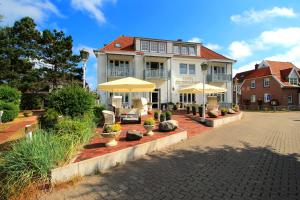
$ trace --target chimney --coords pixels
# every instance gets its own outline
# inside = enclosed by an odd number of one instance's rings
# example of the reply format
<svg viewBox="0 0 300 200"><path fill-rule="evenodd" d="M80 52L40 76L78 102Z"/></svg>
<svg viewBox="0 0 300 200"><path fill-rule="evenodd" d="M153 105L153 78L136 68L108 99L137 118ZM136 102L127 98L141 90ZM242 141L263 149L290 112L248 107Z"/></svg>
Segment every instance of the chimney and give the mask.
<svg viewBox="0 0 300 200"><path fill-rule="evenodd" d="M259 66L259 64L255 64L255 70L257 70Z"/></svg>

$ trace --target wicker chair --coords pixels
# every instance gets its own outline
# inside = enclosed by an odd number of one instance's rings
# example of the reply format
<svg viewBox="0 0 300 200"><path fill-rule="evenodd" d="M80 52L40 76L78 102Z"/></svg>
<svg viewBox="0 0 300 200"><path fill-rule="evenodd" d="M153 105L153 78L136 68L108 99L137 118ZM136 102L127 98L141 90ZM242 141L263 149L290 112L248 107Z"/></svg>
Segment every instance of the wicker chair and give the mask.
<svg viewBox="0 0 300 200"><path fill-rule="evenodd" d="M104 117L105 122L104 123L104 127L105 125L114 124L115 122L115 116L114 112L106 110L103 110L102 112Z"/></svg>

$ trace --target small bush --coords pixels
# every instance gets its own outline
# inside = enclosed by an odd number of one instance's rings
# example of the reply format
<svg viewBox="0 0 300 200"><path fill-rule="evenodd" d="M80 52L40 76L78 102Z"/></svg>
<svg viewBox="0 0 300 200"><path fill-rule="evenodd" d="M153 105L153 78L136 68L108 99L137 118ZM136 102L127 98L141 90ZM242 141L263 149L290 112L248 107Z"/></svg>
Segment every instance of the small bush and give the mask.
<svg viewBox="0 0 300 200"><path fill-rule="evenodd" d="M116 123L117 124L110 125L106 125L103 130L104 134L105 133L117 132L120 131L122 127L121 126L120 124Z"/></svg>
<svg viewBox="0 0 300 200"><path fill-rule="evenodd" d="M144 121L144 125L154 125L155 124L155 120L153 118L149 118Z"/></svg>
<svg viewBox="0 0 300 200"><path fill-rule="evenodd" d="M168 112L165 112L166 120L171 120L172 113L170 111L166 111Z"/></svg>
<svg viewBox="0 0 300 200"><path fill-rule="evenodd" d="M160 116L160 122L162 122L166 120L166 114L165 113L161 113Z"/></svg>
<svg viewBox="0 0 300 200"><path fill-rule="evenodd" d="M87 113L91 113L93 108L95 99L94 98L93 94L76 85L71 85L73 86L68 86L58 90L52 93L49 98L49 108L53 108L55 110L59 113L65 116L71 116L72 118L81 117L85 114Z"/></svg>
<svg viewBox="0 0 300 200"><path fill-rule="evenodd" d="M226 108L222 108L221 111L221 115L225 116L228 112L228 109Z"/></svg>
<svg viewBox="0 0 300 200"><path fill-rule="evenodd" d="M33 115L33 112L28 110L27 110L23 112L23 114L25 117L29 117Z"/></svg>
<svg viewBox="0 0 300 200"><path fill-rule="evenodd" d="M43 108L43 102L44 102L46 97L38 94L22 94L20 106L22 110L28 110L39 109Z"/></svg>
<svg viewBox="0 0 300 200"><path fill-rule="evenodd" d="M4 111L1 119L3 123L4 122L8 122L13 120L17 117L19 112L19 108L17 104L1 101L0 102L0 110Z"/></svg>
<svg viewBox="0 0 300 200"><path fill-rule="evenodd" d="M97 126L98 125L102 125L104 122L104 117L102 111L105 110L105 106L103 105L98 105L94 107L93 110L94 116L94 120Z"/></svg>
<svg viewBox="0 0 300 200"><path fill-rule="evenodd" d="M48 109L44 114L39 117L39 122L41 126L42 129L50 129L54 127L58 122L59 117L59 113L53 109Z"/></svg>
<svg viewBox="0 0 300 200"><path fill-rule="evenodd" d="M4 102L16 104L18 107L20 103L21 93L21 92L16 89L11 87L7 85L0 85L0 101L4 101Z"/></svg>
<svg viewBox="0 0 300 200"><path fill-rule="evenodd" d="M159 118L160 112L158 111L156 111L155 110L154 115L155 120L158 120Z"/></svg>

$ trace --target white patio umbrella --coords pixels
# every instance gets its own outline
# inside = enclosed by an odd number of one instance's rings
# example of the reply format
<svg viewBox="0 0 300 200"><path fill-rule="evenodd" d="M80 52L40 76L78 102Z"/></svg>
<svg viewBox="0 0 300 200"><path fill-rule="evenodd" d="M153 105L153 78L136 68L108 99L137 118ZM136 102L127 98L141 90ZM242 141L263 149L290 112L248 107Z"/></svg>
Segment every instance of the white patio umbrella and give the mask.
<svg viewBox="0 0 300 200"><path fill-rule="evenodd" d="M198 83L181 89L177 92L181 93L185 93L202 94L206 94L223 93L227 91L227 89L225 88L219 87L207 84L204 84L204 87L203 84L204 83Z"/></svg>

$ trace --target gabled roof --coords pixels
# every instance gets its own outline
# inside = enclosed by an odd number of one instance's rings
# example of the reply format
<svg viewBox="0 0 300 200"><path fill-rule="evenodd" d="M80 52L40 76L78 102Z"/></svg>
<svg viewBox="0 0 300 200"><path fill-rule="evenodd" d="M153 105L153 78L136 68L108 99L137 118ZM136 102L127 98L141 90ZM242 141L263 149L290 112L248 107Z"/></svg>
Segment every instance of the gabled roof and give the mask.
<svg viewBox="0 0 300 200"><path fill-rule="evenodd" d="M100 49L101 52L112 51L135 51L135 49L134 45L135 39L134 37L124 36L123 35L118 37L114 40ZM235 61L213 51L202 45L201 46L200 52L201 56L189 56L187 57L194 58L198 58L213 59L217 59ZM116 44L120 44L120 47L116 46ZM135 53L139 53L141 52L137 52ZM178 41L173 41L176 42Z"/></svg>
<svg viewBox="0 0 300 200"><path fill-rule="evenodd" d="M299 70L293 63L289 62L284 62L276 61L264 60L266 61L262 61L267 64L267 65L268 66L239 73L236 74L234 78L238 78L240 83L241 82L242 82L246 79L252 79L271 75L275 76L284 86L293 86L289 84L289 83L287 78L294 67L298 72Z"/></svg>

